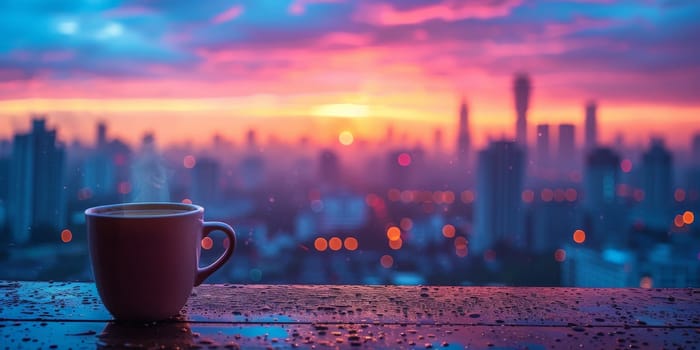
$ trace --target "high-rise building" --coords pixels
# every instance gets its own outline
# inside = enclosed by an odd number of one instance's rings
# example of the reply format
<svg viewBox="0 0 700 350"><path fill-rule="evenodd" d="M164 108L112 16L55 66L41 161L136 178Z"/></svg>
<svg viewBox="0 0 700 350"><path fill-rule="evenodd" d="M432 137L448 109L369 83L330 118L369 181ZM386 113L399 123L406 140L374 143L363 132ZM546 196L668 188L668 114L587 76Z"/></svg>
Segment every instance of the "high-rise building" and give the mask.
<svg viewBox="0 0 700 350"><path fill-rule="evenodd" d="M439 155L442 151L443 143L443 132L441 129L437 128L434 130L433 137L433 144L434 152Z"/></svg>
<svg viewBox="0 0 700 350"><path fill-rule="evenodd" d="M573 167L575 159L575 126L572 124L559 124L558 147L558 158L559 166L564 169L569 170Z"/></svg>
<svg viewBox="0 0 700 350"><path fill-rule="evenodd" d="M531 91L531 85L529 77L525 74L517 74L514 81L514 86L515 104L517 116L516 123L516 141L523 149L527 150L527 111L529 107L529 103Z"/></svg>
<svg viewBox="0 0 700 350"><path fill-rule="evenodd" d="M8 202L12 241L18 244L28 243L30 239L34 241L46 241L58 236L66 221L64 182L65 153L63 147L57 144L55 130L46 130L45 118L37 118L32 121L32 131L27 134L19 134L15 136L11 161Z"/></svg>
<svg viewBox="0 0 700 350"><path fill-rule="evenodd" d="M341 182L341 167L340 160L338 156L333 150L329 149L325 149L320 152L319 157L319 178L320 182L325 184L336 185Z"/></svg>
<svg viewBox="0 0 700 350"><path fill-rule="evenodd" d="M478 254L488 249L498 242L504 242L514 247L523 247L525 243L523 219L521 204L521 196L524 178L524 152L516 143L507 141L495 141L490 143L486 149L479 152L477 172L477 193L475 207L475 226L474 235L470 238L469 251Z"/></svg>
<svg viewBox="0 0 700 350"><path fill-rule="evenodd" d="M536 158L537 162L540 167L548 165L550 157L550 147L549 124L541 124L537 126L536 151Z"/></svg>
<svg viewBox="0 0 700 350"><path fill-rule="evenodd" d="M106 135L107 131L107 127L105 123L100 121L97 125L97 145L96 145L98 149L102 149L106 146L107 142L107 138Z"/></svg>
<svg viewBox="0 0 700 350"><path fill-rule="evenodd" d="M220 168L219 163L213 158L202 157L198 159L193 169L192 184L192 200L203 205L211 204L218 199L220 192L219 182Z"/></svg>
<svg viewBox="0 0 700 350"><path fill-rule="evenodd" d="M587 234L586 243L603 243L615 245L625 242L627 222L622 207L618 201L616 191L619 183L620 157L613 150L606 148L596 148L587 154L584 179L584 207L585 211L584 228Z"/></svg>
<svg viewBox="0 0 700 350"><path fill-rule="evenodd" d="M468 120L468 110L465 98L463 99L460 106L459 115L459 124L457 144L457 159L461 165L465 165L468 163L470 148L470 138Z"/></svg>
<svg viewBox="0 0 700 350"><path fill-rule="evenodd" d="M595 101L591 101L586 104L585 109L585 135L584 146L585 152L589 152L597 147L597 105Z"/></svg>
<svg viewBox="0 0 700 350"><path fill-rule="evenodd" d="M691 145L692 150L691 151L693 160L696 165L700 165L700 132L694 135L692 139L692 147Z"/></svg>
<svg viewBox="0 0 700 350"><path fill-rule="evenodd" d="M620 157L612 150L608 148L596 148L586 157L585 180L585 205L589 208L597 208L614 203L616 200L616 190L619 179L619 173Z"/></svg>
<svg viewBox="0 0 700 350"><path fill-rule="evenodd" d="M672 171L673 161L671 153L666 149L662 140L658 139L652 139L650 148L642 155L642 169L644 198L642 207L644 212L643 217L647 225L656 228L662 229L669 226L671 222L671 205L673 198L673 178Z"/></svg>

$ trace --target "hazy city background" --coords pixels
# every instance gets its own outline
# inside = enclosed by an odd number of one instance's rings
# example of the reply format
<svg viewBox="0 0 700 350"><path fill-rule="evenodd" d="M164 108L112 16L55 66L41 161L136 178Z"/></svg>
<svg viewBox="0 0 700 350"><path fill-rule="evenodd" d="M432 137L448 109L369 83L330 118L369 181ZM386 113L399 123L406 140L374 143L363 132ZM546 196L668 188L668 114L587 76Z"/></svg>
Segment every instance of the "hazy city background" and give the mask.
<svg viewBox="0 0 700 350"><path fill-rule="evenodd" d="M504 1L485 4L453 1L416 2L304 1L283 3L219 1L198 5L181 2L78 1L81 6L16 2L0 6L0 28L18 29L18 23L36 23L36 28L0 46L0 280L91 280L83 211L90 206L133 201L175 201L205 206L205 219L228 222L237 231L238 243L233 259L207 281L212 282L265 283L509 285L672 287L700 287L700 229L695 217L700 211L700 77L697 18L700 6L692 1L652 1L636 7L633 2L564 4L536 1ZM220 232L202 241L203 264L213 261L228 243Z"/></svg>

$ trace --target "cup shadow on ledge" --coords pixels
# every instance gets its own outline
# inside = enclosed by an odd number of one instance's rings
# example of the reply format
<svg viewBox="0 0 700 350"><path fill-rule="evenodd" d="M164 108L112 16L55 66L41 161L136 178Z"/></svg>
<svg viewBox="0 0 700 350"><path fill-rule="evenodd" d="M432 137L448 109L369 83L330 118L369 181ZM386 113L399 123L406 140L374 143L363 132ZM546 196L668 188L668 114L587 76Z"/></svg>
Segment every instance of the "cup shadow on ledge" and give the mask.
<svg viewBox="0 0 700 350"><path fill-rule="evenodd" d="M182 314L167 320L155 322L146 322L112 321L108 323L101 333L97 336L98 340L97 345L98 349L135 347L142 348L189 348L195 345L194 336L189 324L186 320L186 315Z"/></svg>

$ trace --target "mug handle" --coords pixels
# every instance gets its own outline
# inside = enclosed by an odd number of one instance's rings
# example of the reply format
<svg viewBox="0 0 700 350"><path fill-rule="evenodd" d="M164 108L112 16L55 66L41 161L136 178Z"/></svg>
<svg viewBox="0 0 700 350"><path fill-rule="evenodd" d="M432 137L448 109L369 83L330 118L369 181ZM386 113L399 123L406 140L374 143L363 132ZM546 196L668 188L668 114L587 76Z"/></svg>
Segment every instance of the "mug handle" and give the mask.
<svg viewBox="0 0 700 350"><path fill-rule="evenodd" d="M222 256L221 256L212 264L203 268L197 267L197 271L194 286L198 286L208 277L222 266L231 256L235 247L236 239L235 232L232 227L225 223L219 222L203 222L202 239L208 236L211 232L219 230L224 232L229 237L229 244Z"/></svg>

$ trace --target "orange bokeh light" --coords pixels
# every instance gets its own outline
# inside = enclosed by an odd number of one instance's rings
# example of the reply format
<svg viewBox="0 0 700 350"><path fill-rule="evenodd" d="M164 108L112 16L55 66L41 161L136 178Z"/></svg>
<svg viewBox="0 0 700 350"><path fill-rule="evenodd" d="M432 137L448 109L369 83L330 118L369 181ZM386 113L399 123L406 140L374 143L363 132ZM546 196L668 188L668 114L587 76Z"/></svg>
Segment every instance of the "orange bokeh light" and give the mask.
<svg viewBox="0 0 700 350"><path fill-rule="evenodd" d="M188 198L184 198L181 202L185 204L192 204L192 200Z"/></svg>
<svg viewBox="0 0 700 350"><path fill-rule="evenodd" d="M394 250L398 250L402 248L403 241L399 238L396 240L390 240L389 243L389 247Z"/></svg>
<svg viewBox="0 0 700 350"><path fill-rule="evenodd" d="M442 227L442 233L444 237L448 238L452 238L455 236L456 230L454 226L450 224L447 224Z"/></svg>
<svg viewBox="0 0 700 350"><path fill-rule="evenodd" d="M401 232L399 228L395 226L392 226L387 229L387 238L391 241L395 241L400 239Z"/></svg>
<svg viewBox="0 0 700 350"><path fill-rule="evenodd" d="M392 267L394 263L394 260L392 256L388 255L383 255L380 259L380 265L381 263L382 267L387 268L387 269Z"/></svg>
<svg viewBox="0 0 700 350"><path fill-rule="evenodd" d="M333 237L328 241L328 245L331 250L336 251L340 250L341 249L343 244L341 239L337 237Z"/></svg>
<svg viewBox="0 0 700 350"><path fill-rule="evenodd" d="M694 222L695 216L694 218L694 213L690 211L685 211L682 216L683 222L684 224L689 225L693 224Z"/></svg>
<svg viewBox="0 0 700 350"><path fill-rule="evenodd" d="M206 237L201 240L201 247L206 250L208 250L212 248L213 246L213 241L210 237Z"/></svg>
<svg viewBox="0 0 700 350"><path fill-rule="evenodd" d="M67 229L65 229L61 231L61 241L65 243L68 243L72 241L72 238L73 236L71 231Z"/></svg>
<svg viewBox="0 0 700 350"><path fill-rule="evenodd" d="M458 250L466 250L467 248L468 243L467 238L459 236L461 237L457 237L454 242L455 248Z"/></svg>
<svg viewBox="0 0 700 350"><path fill-rule="evenodd" d="M680 228L684 226L684 222L683 215L679 215L681 214L674 216L674 225L678 228Z"/></svg>
<svg viewBox="0 0 700 350"><path fill-rule="evenodd" d="M573 235L573 239L575 243L581 244L585 242L586 238L586 233L582 230L578 229L574 231Z"/></svg>
<svg viewBox="0 0 700 350"><path fill-rule="evenodd" d="M314 242L314 246L317 251L325 251L328 247L328 243L326 239L322 237L317 237Z"/></svg>
<svg viewBox="0 0 700 350"><path fill-rule="evenodd" d="M468 204L472 203L475 199L475 195L474 192L467 190L465 191L463 191L460 196L463 203Z"/></svg>
<svg viewBox="0 0 700 350"><path fill-rule="evenodd" d="M645 276L646 277L642 277L640 281L640 288L649 289L653 287L653 281L651 277Z"/></svg>
<svg viewBox="0 0 700 350"><path fill-rule="evenodd" d="M358 250L359 243L357 239L353 237L347 237L344 241L344 248L350 251L355 251L357 248Z"/></svg>

